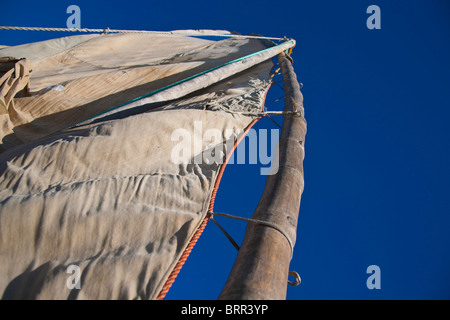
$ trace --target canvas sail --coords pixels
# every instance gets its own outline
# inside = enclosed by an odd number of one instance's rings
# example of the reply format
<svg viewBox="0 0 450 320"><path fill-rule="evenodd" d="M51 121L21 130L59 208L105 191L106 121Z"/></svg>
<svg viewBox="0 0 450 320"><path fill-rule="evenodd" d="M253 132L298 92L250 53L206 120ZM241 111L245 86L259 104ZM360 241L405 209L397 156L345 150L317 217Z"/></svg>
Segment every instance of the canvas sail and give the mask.
<svg viewBox="0 0 450 320"><path fill-rule="evenodd" d="M293 46L293 42L271 48L259 39L228 38L217 42L178 33L170 35L148 34L111 34L74 36L0 49L0 137L0 290L3 299L157 299L180 260L205 220L223 161L205 161L202 155L225 145L255 121L263 108L265 94L270 85L271 57ZM81 272L81 289L68 287L68 267L75 265ZM191 151L174 153L186 137L190 138ZM204 132L220 130L220 140L205 139Z"/></svg>

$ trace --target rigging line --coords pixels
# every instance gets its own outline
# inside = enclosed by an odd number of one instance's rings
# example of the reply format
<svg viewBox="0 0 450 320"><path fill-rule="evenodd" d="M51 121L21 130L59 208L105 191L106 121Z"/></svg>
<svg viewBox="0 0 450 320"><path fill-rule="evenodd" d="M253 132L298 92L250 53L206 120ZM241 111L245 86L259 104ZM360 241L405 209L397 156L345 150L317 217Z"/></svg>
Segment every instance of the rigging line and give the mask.
<svg viewBox="0 0 450 320"><path fill-rule="evenodd" d="M283 78L282 80L277 81L273 81L272 79L272 83L275 84L284 82Z"/></svg>
<svg viewBox="0 0 450 320"><path fill-rule="evenodd" d="M195 34L193 33L191 34L173 31L160 31L138 30L123 30L104 28L106 29L95 29L83 28L79 29L75 28L61 28L39 27L29 27L7 26L0 26L0 30L10 30L33 31L45 31L68 32L75 32L98 33L134 33L157 34L174 35L197 36L227 37L239 38L252 39L260 39L275 40L279 41L286 40L286 37L282 38L276 37L252 36L241 35L233 34L212 34L204 33L206 34L199 33Z"/></svg>
<svg viewBox="0 0 450 320"><path fill-rule="evenodd" d="M239 252L240 248L239 246L227 231L212 217L211 216L211 220L215 223L228 239L235 248L236 248Z"/></svg>
<svg viewBox="0 0 450 320"><path fill-rule="evenodd" d="M277 64L273 66L270 72L270 76L272 79L275 75L279 74L281 69L278 64Z"/></svg>
<svg viewBox="0 0 450 320"><path fill-rule="evenodd" d="M283 97L280 97L274 100L274 102L277 102L285 98L285 96L281 96Z"/></svg>
<svg viewBox="0 0 450 320"><path fill-rule="evenodd" d="M298 112L294 111L265 111L261 113L243 112L238 111L226 110L221 109L216 111L221 111L232 114L235 114L247 116L253 116L257 117L264 116L268 116L272 115L273 116L288 115L292 114L293 115L302 115Z"/></svg>
<svg viewBox="0 0 450 320"><path fill-rule="evenodd" d="M235 248L238 252L240 249L240 247L235 241L232 237L214 218L210 212L211 217L210 219L215 223L224 234L230 242ZM288 279L287 283L291 286L297 286L301 283L301 279L299 274L295 271L289 271L288 274L289 276L293 276L295 281L291 281ZM222 214L218 214L216 215L220 215Z"/></svg>
<svg viewBox="0 0 450 320"><path fill-rule="evenodd" d="M267 112L266 114L272 122L274 122L281 130L281 127Z"/></svg>
<svg viewBox="0 0 450 320"><path fill-rule="evenodd" d="M291 250L291 258L293 255L293 250L294 246L292 241L286 232L276 224L272 223L268 221L254 219L250 218L246 218L224 213L215 213L209 210L208 214L212 217L215 215L234 219L239 220L250 222L265 226L270 227L280 232L287 240L290 246Z"/></svg>
<svg viewBox="0 0 450 320"><path fill-rule="evenodd" d="M276 84L281 90L285 90L284 89L279 83L283 81L282 79L281 81L275 82L273 83Z"/></svg>

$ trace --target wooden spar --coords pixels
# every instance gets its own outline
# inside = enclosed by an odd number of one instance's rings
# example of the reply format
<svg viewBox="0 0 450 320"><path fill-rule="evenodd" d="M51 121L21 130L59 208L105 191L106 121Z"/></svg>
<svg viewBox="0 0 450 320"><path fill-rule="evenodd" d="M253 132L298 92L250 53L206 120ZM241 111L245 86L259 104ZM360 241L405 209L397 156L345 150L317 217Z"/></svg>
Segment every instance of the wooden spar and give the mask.
<svg viewBox="0 0 450 320"><path fill-rule="evenodd" d="M292 249L287 237L294 246L296 238L297 223L304 183L303 171L304 145L306 130L306 122L303 116L303 97L290 60L284 52L277 55L283 77L285 97L285 111L297 111L301 115L291 114L285 114L279 142L279 168L277 173L268 176L263 194L251 219L263 220L277 225L287 236L278 230L269 226L250 222L247 227L246 234L228 279L219 297L220 300L286 300L289 266L292 255Z"/></svg>

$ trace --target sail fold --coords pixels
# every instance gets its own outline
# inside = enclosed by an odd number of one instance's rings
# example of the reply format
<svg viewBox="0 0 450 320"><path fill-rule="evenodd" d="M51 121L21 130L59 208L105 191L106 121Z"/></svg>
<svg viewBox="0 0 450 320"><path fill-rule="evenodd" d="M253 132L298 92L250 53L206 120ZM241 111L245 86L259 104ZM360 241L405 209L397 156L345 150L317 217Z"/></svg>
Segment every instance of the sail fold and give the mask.
<svg viewBox="0 0 450 320"><path fill-rule="evenodd" d="M186 78L265 49L265 43L255 39L229 39L214 41L181 35L123 34L76 36L0 49L0 56L25 58L31 65L19 70L34 70L29 74L19 72L29 89L29 95L14 97L15 117L2 111L0 115L1 146L0 161L0 290L3 299L155 299L207 213L213 187L226 152L225 145L239 135L256 118L250 114L261 112L270 82L270 71L273 66L269 56L241 72L235 72L202 88L166 100L143 103L143 108L131 113L123 113L88 124L73 126L88 118ZM218 158L217 151L225 150Z"/></svg>

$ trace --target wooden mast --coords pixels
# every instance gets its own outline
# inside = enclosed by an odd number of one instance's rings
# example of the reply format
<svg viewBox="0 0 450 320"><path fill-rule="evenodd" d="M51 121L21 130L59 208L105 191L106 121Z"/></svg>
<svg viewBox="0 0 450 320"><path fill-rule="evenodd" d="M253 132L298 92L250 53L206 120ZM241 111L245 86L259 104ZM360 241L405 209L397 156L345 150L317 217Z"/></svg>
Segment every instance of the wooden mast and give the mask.
<svg viewBox="0 0 450 320"><path fill-rule="evenodd" d="M306 122L303 116L303 98L291 61L284 52L277 55L284 82L285 102L285 111L295 111L299 114L285 114L279 142L279 169L276 174L268 176L263 194L252 218L274 224L283 232L269 226L251 222L247 226L246 234L228 279L219 297L220 300L281 300L286 298L288 280L289 266L292 255L291 245L295 244L297 225L301 196L304 184L303 170L304 146L306 131Z"/></svg>

